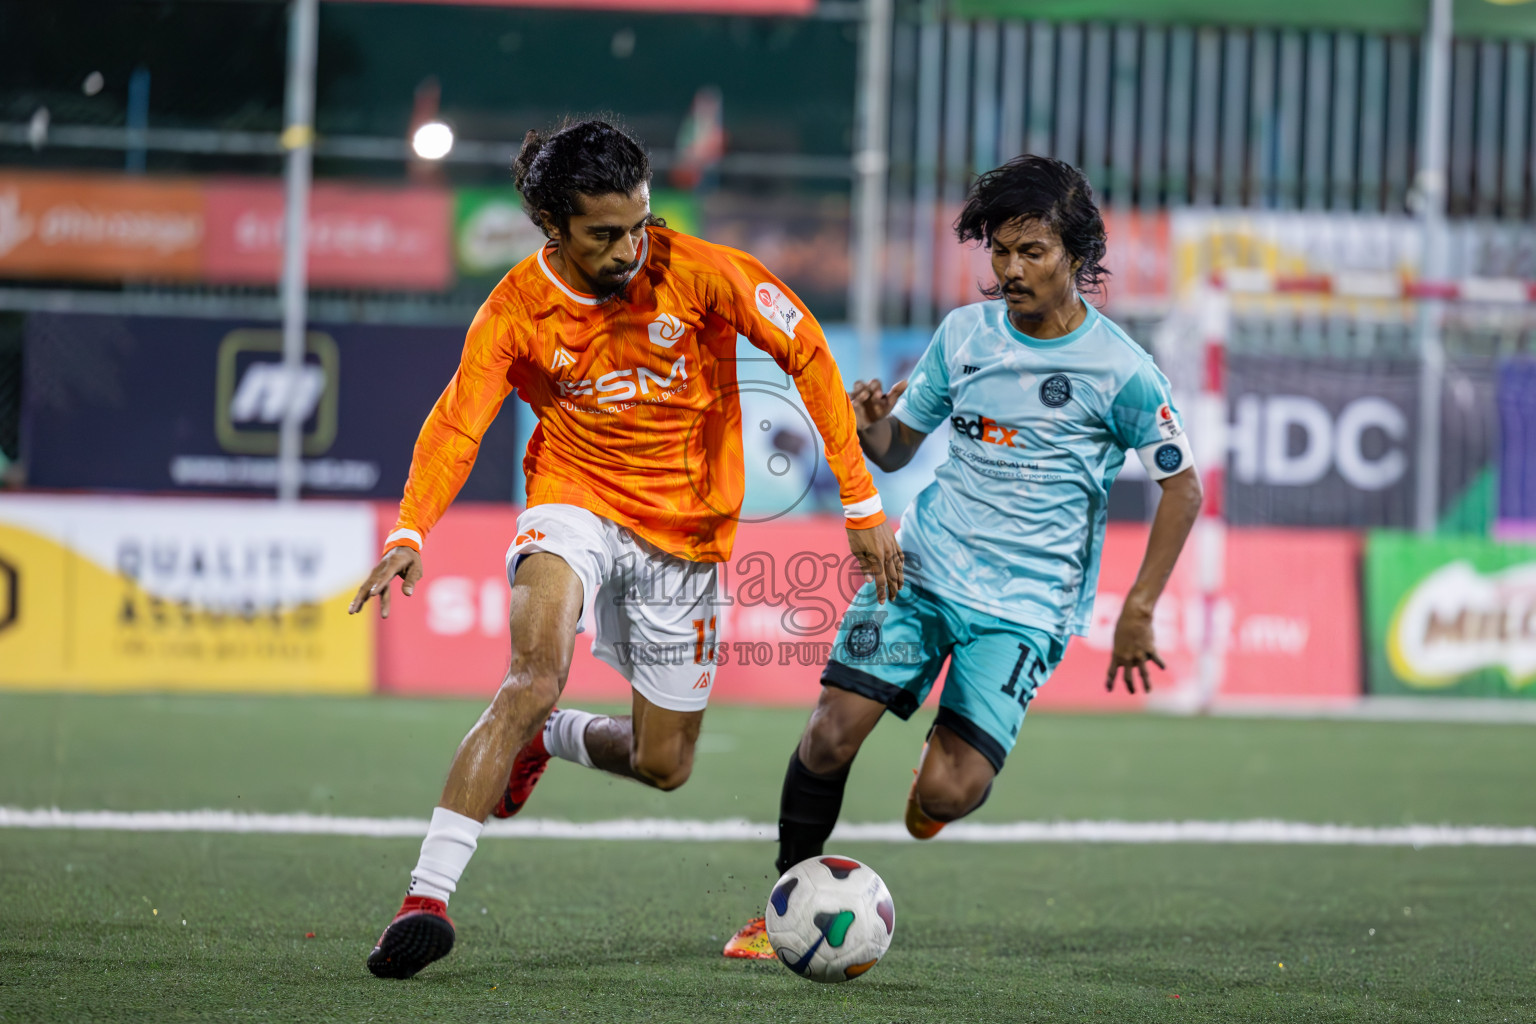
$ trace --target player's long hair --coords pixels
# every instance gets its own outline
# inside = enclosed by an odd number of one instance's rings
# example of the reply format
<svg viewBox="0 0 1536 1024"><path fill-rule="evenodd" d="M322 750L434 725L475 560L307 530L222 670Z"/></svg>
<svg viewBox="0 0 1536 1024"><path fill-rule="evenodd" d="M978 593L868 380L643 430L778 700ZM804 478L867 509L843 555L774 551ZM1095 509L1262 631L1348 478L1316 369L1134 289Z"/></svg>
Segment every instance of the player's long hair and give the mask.
<svg viewBox="0 0 1536 1024"><path fill-rule="evenodd" d="M532 220L548 235L547 217L564 232L572 215L581 212L578 196L629 195L642 184L649 184L652 174L648 157L640 143L623 129L600 119L568 120L544 134L529 129L513 166L515 184L522 196L524 208ZM664 226L664 221L653 216L649 223Z"/></svg>
<svg viewBox="0 0 1536 1024"><path fill-rule="evenodd" d="M1102 293L1109 271L1101 264L1106 252L1106 231L1088 179L1077 167L1049 157L1025 154L978 176L970 188L965 205L954 226L960 242L980 242L990 249L995 232L1016 219L1037 220L1057 232L1069 257L1076 263L1075 284L1080 293ZM995 281L981 290L989 298L1000 298L1001 290Z"/></svg>

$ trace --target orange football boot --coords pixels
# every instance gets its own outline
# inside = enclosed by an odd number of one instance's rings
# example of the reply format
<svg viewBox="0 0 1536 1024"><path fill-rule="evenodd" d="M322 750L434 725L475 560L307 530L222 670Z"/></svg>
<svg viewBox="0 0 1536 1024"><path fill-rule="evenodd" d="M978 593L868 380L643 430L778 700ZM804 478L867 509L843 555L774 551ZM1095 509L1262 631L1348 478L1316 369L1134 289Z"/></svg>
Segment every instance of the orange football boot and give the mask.
<svg viewBox="0 0 1536 1024"><path fill-rule="evenodd" d="M767 936L765 918L757 917L752 919L744 926L728 941L723 950L723 955L728 958L770 960L776 958L776 954Z"/></svg>
<svg viewBox="0 0 1536 1024"><path fill-rule="evenodd" d="M905 806L904 823L909 833L915 838L921 840L931 839L941 831L946 823L934 820L923 812L918 801L917 788L918 777L922 764L928 753L929 745L925 742L920 755L919 766L913 770L914 779L909 790Z"/></svg>

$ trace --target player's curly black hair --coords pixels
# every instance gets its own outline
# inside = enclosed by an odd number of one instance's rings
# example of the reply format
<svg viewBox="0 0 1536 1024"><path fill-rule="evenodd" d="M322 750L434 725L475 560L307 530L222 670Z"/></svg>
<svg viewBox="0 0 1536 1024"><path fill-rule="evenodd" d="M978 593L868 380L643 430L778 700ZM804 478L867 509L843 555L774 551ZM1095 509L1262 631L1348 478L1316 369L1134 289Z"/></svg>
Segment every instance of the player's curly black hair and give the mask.
<svg viewBox="0 0 1536 1024"><path fill-rule="evenodd" d="M568 227L570 216L582 212L577 196L628 195L642 184L649 184L652 174L648 156L638 141L623 129L601 119L567 120L544 133L529 129L513 166L515 184L522 196L525 211L547 236L549 232L542 210L562 232ZM657 217L650 223L663 224Z"/></svg>
<svg viewBox="0 0 1536 1024"><path fill-rule="evenodd" d="M960 242L980 242L990 248L995 233L1006 224L1017 219L1038 220L1057 232L1069 257L1075 262L1074 280L1079 293L1101 292L1109 271L1101 264L1106 252L1106 230L1089 182L1079 168L1049 157L1025 154L975 178L954 228ZM992 299L1002 294L995 281L981 290Z"/></svg>

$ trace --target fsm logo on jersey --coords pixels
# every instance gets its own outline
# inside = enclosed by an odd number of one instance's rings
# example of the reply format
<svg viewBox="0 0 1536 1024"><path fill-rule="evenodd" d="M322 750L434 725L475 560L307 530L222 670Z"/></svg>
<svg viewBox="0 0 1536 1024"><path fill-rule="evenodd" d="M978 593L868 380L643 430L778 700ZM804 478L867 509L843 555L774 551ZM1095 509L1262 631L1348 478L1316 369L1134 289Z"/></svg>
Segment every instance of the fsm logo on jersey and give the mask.
<svg viewBox="0 0 1536 1024"><path fill-rule="evenodd" d="M679 356L672 364L665 377L647 367L627 368L610 371L596 378L576 381L556 381L561 397L592 396L596 391L599 406L617 402L633 403L636 399L647 401L663 401L684 388L688 379L686 356Z"/></svg>

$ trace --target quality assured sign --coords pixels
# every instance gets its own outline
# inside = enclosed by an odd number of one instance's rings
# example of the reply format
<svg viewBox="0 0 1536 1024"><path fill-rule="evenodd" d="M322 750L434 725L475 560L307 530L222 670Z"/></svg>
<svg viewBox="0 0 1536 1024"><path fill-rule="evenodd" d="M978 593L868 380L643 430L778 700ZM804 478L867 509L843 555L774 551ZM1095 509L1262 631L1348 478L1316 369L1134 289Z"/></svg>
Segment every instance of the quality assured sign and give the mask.
<svg viewBox="0 0 1536 1024"><path fill-rule="evenodd" d="M1366 566L1367 612L1370 630L1369 687L1374 693L1428 693L1461 696L1536 696L1536 547L1500 543L1479 538L1438 539L1383 531L1368 540Z"/></svg>
<svg viewBox="0 0 1536 1024"><path fill-rule="evenodd" d="M373 621L346 614L352 593L373 560L372 512L362 503L307 503L290 507L252 501L0 495L0 689L135 690L362 693L372 688Z"/></svg>

